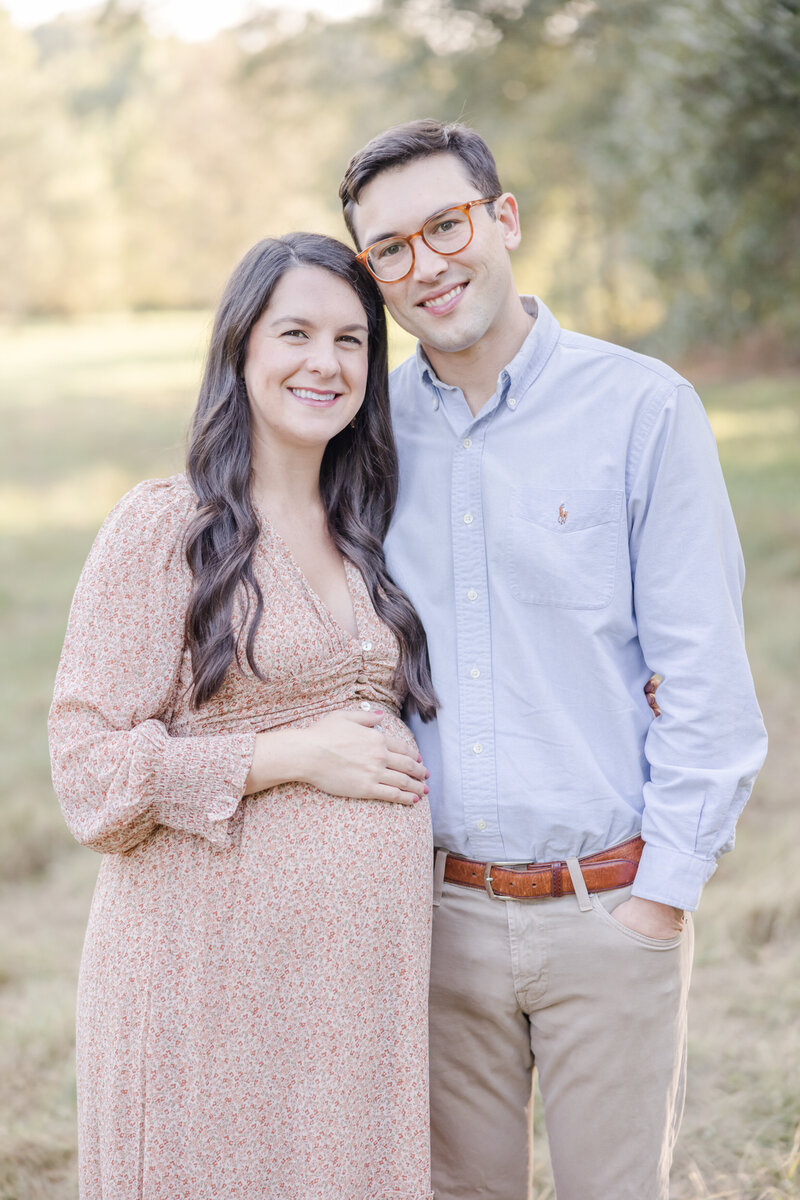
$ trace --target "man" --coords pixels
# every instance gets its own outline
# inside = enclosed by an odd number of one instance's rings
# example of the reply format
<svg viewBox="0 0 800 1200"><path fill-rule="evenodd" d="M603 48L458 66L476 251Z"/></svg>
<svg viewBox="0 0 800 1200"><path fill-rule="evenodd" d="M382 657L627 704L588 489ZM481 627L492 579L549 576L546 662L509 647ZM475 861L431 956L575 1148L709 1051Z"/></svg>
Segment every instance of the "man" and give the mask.
<svg viewBox="0 0 800 1200"><path fill-rule="evenodd" d="M656 360L562 329L541 300L516 294L509 254L521 242L517 203L500 185L493 159L481 137L463 126L421 120L382 133L351 159L340 191L347 225L395 320L419 339L418 352L392 375L393 413L401 463L400 496L386 546L390 570L415 604L426 628L440 710L435 723L413 727L428 768L437 857L431 983L431 1081L433 1180L437 1200L525 1200L529 1185L527 1105L534 1062L539 1072L558 1200L667 1200L670 1158L683 1102L692 911L719 855L732 845L734 825L765 754L765 736L744 651L740 601L744 569L709 423L690 384ZM642 687L653 671L661 673L660 717L653 722Z"/></svg>

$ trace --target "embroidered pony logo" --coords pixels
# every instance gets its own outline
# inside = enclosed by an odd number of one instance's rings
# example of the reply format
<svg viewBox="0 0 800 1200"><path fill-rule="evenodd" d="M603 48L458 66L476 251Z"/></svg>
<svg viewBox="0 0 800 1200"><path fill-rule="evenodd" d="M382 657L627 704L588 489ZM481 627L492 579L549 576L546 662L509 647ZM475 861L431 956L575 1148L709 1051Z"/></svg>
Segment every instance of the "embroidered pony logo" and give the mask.
<svg viewBox="0 0 800 1200"><path fill-rule="evenodd" d="M558 521L560 525L564 525L566 523L568 515L568 511L563 503L559 507Z"/></svg>

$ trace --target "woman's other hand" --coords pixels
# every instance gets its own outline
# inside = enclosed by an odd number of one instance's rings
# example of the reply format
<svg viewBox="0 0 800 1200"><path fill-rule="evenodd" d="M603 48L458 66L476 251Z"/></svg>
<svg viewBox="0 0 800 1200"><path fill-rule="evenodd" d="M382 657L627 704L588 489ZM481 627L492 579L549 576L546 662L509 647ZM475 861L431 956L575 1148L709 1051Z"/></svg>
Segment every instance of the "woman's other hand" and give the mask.
<svg viewBox="0 0 800 1200"><path fill-rule="evenodd" d="M645 685L644 690L648 703L655 717L661 716L661 710L657 701L656 694L658 687L663 680L663 677L657 674L653 674Z"/></svg>
<svg viewBox="0 0 800 1200"><path fill-rule="evenodd" d="M273 731L257 735L253 763L245 787L247 794L292 781L306 782L329 794L351 798L412 805L427 793L427 769L404 741L385 732L381 726L383 712L373 709L368 711L342 710L330 714L304 728Z"/></svg>

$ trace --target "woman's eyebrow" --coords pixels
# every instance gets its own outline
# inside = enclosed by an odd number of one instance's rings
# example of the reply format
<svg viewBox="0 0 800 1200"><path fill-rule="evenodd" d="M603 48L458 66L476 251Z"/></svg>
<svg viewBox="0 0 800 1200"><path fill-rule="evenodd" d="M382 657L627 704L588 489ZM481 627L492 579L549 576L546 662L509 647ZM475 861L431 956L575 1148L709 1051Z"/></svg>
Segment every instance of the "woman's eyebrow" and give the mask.
<svg viewBox="0 0 800 1200"><path fill-rule="evenodd" d="M314 321L308 317L288 315L282 315L276 317L271 321L270 325L276 325L284 323L289 323L308 327L313 326ZM339 327L341 332L347 332L358 330L368 334L368 326L362 323L354 323Z"/></svg>
<svg viewBox="0 0 800 1200"><path fill-rule="evenodd" d="M274 318L270 323L274 325L287 322L302 325L309 325L312 323L310 319L306 317L287 315L282 315Z"/></svg>

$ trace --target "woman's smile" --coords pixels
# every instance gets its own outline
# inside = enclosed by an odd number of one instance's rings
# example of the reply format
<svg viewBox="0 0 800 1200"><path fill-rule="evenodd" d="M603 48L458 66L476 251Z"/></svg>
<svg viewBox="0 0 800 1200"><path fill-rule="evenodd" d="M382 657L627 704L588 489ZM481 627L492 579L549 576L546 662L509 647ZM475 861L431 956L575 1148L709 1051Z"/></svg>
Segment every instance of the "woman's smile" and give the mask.
<svg viewBox="0 0 800 1200"><path fill-rule="evenodd" d="M297 400L301 403L315 407L329 407L336 403L342 393L332 391L323 391L307 387L299 388L291 385L290 390Z"/></svg>

